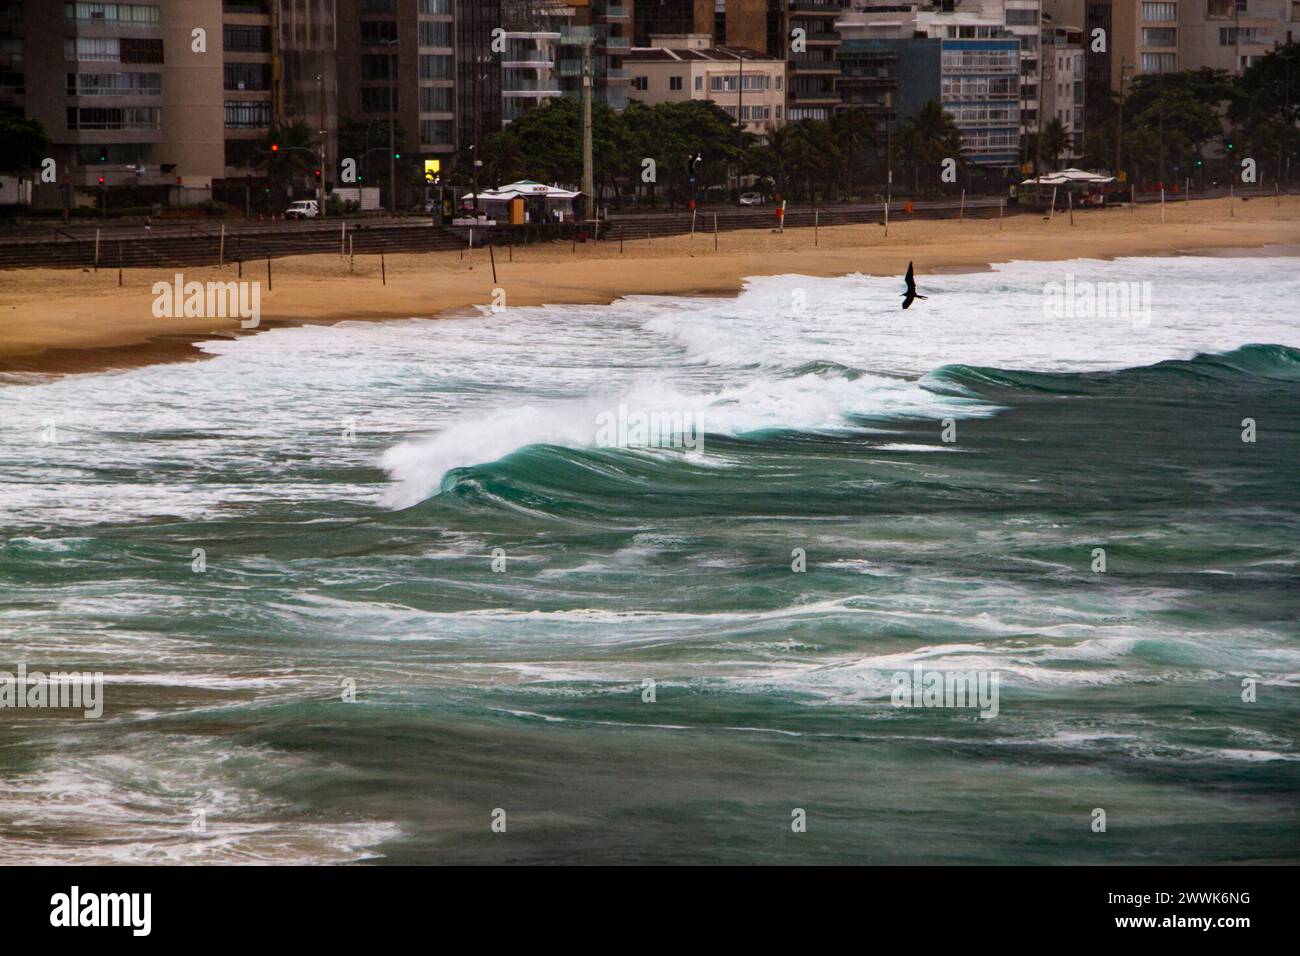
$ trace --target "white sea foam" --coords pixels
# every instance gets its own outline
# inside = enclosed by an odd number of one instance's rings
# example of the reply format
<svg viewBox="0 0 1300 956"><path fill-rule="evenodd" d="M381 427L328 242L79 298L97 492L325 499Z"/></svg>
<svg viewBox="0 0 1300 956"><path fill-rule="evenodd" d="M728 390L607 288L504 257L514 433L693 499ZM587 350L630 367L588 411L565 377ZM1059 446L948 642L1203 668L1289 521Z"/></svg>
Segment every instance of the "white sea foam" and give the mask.
<svg viewBox="0 0 1300 956"><path fill-rule="evenodd" d="M633 297L605 306L513 308L503 314L453 320L418 320L269 330L256 336L203 343L211 361L69 377L0 388L0 471L11 477L0 496L0 522L10 527L217 516L263 500L350 501L400 507L437 492L448 469L493 461L529 444L590 445L597 415L622 402L701 414L712 433L734 436L767 429L840 429L864 417L988 415L989 409L934 395L919 385L922 376L949 362L1054 372L1135 366L1253 343L1300 344L1293 308L1300 286L1294 258L1187 258L1003 264L990 273L921 277L930 299L904 314L897 308L897 277L757 277L737 299ZM1048 320L1041 313L1042 287L1071 273L1090 281L1153 281L1153 322L1140 330L1117 320ZM394 480L389 488L342 476L363 474L379 458ZM799 315L790 308L795 289L803 289L808 307ZM57 425L57 442L42 442L43 428ZM340 481L321 481L322 467L338 470ZM350 421L359 437L354 443L340 437ZM103 493L104 472L115 472L111 494ZM702 464L726 464L721 457L705 455Z"/></svg>

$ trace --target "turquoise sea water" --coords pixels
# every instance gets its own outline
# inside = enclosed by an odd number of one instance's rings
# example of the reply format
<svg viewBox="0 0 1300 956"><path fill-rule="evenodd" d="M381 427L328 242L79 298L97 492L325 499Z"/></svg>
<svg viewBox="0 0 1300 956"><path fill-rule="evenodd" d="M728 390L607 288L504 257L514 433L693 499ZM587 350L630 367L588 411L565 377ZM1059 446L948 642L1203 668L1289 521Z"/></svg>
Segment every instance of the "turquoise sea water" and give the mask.
<svg viewBox="0 0 1300 956"><path fill-rule="evenodd" d="M0 386L0 669L103 671L105 716L0 709L0 861L1144 863L1295 862L1300 858L1300 654L1297 565L1300 554L1300 276L1295 258L1191 258L1006 264L989 273L921 277L930 299L901 314L897 278L761 278L736 299L630 299L605 307L513 309L476 318L292 329L206 345L208 361ZM594 447L597 417L622 407L701 416L704 452ZM998 674L999 713L892 706L893 674L924 669ZM1059 319L1043 315L1044 284L1077 281L1151 282L1151 315ZM1092 832L1093 809L1106 810L1107 832ZM806 812L807 832L792 832L792 810Z"/></svg>

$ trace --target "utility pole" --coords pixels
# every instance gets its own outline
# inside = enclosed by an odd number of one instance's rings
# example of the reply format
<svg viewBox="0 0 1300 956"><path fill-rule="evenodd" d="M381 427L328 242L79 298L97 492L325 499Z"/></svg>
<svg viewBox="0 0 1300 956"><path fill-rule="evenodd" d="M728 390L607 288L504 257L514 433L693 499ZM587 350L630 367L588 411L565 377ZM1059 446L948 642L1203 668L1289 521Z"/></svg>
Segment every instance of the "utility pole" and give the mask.
<svg viewBox="0 0 1300 956"><path fill-rule="evenodd" d="M1121 169L1122 159L1123 120L1124 108L1124 74L1126 67L1123 59L1121 57L1119 83L1118 115L1116 131L1116 147L1114 175L1118 177Z"/></svg>
<svg viewBox="0 0 1300 956"><path fill-rule="evenodd" d="M479 168L481 162L479 158L480 121L481 109L480 74L483 64L481 55L476 53L473 59L472 96L473 100L473 142L472 147L473 157L471 166L473 205L474 216L477 220L479 213L478 201L479 187ZM475 43L477 47L477 31L475 37Z"/></svg>
<svg viewBox="0 0 1300 956"><path fill-rule="evenodd" d="M1038 185L1037 180L1042 174L1041 158L1042 160L1043 108L1044 99L1042 90L1043 60L1042 27L1039 23L1036 47L1036 109L1035 166L1036 189Z"/></svg>
<svg viewBox="0 0 1300 956"><path fill-rule="evenodd" d="M389 113L388 128L389 136L390 180L389 215L395 215L397 210L397 198L395 182L395 134L394 129L396 120L395 87L389 85Z"/></svg>
<svg viewBox="0 0 1300 956"><path fill-rule="evenodd" d="M582 77L583 102L582 123L582 141L583 159L582 190L586 198L586 219L590 221L596 218L596 200L594 184L593 154L592 111L593 83L592 72L592 41L589 37L583 44Z"/></svg>
<svg viewBox="0 0 1300 956"><path fill-rule="evenodd" d="M320 218L326 218L325 185L327 170L327 140L326 97L323 73L317 75L320 98L320 115L321 119L319 161L320 165L320 177L318 187L318 207Z"/></svg>

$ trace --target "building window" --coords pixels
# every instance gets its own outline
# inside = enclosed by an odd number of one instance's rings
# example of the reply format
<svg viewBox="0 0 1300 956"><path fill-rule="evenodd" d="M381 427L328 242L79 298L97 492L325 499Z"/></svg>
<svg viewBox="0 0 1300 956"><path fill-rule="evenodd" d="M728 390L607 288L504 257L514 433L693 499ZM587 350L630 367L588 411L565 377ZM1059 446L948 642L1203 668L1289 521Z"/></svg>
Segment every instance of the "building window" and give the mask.
<svg viewBox="0 0 1300 956"><path fill-rule="evenodd" d="M425 120L421 119L419 124L421 145L447 145L453 143L453 122L449 120Z"/></svg>
<svg viewBox="0 0 1300 956"><path fill-rule="evenodd" d="M134 73L85 74L67 74L67 91L68 96L127 95L162 95L161 73Z"/></svg>
<svg viewBox="0 0 1300 956"><path fill-rule="evenodd" d="M234 25L227 24L223 28L223 42L225 50L229 52L270 52L270 32L268 27L258 26Z"/></svg>
<svg viewBox="0 0 1300 956"><path fill-rule="evenodd" d="M65 58L70 61L89 61L120 62L119 40L112 38L66 37L65 42Z"/></svg>
<svg viewBox="0 0 1300 956"><path fill-rule="evenodd" d="M1005 21L1007 25L1031 26L1038 23L1038 10L1007 9L1006 14ZM974 35L972 28L972 38Z"/></svg>
<svg viewBox="0 0 1300 956"><path fill-rule="evenodd" d="M449 48L453 46L452 35L452 25L448 22L420 21L418 25L419 47L436 47Z"/></svg>
<svg viewBox="0 0 1300 956"><path fill-rule="evenodd" d="M397 34L397 22L390 20L380 20L376 21L360 21L360 41L362 45L396 45L398 41Z"/></svg>
<svg viewBox="0 0 1300 956"><path fill-rule="evenodd" d="M420 54L419 59L419 79L424 80L447 80L452 79L454 71L454 57L447 55L428 55Z"/></svg>
<svg viewBox="0 0 1300 956"><path fill-rule="evenodd" d="M1220 28L1220 44L1224 46L1232 46L1240 44L1258 44L1267 42L1270 34L1264 28L1248 27L1232 27L1230 28Z"/></svg>
<svg viewBox="0 0 1300 956"><path fill-rule="evenodd" d="M638 91L648 91L648 76L636 76L632 78L632 88Z"/></svg>
<svg viewBox="0 0 1300 956"><path fill-rule="evenodd" d="M108 22L116 24L135 26L157 26L160 21L159 5L94 2L65 3L65 15L68 20L95 22Z"/></svg>
<svg viewBox="0 0 1300 956"><path fill-rule="evenodd" d="M1142 2L1142 20L1156 22L1175 22L1177 18L1177 4L1170 2Z"/></svg>
<svg viewBox="0 0 1300 956"><path fill-rule="evenodd" d="M67 111L68 128L90 130L158 130L161 111L158 107L137 107L107 108L89 107L75 108L69 107Z"/></svg>
<svg viewBox="0 0 1300 956"><path fill-rule="evenodd" d="M1147 28L1143 27L1141 33L1141 39L1143 47L1171 47L1176 46L1176 28Z"/></svg>
<svg viewBox="0 0 1300 956"><path fill-rule="evenodd" d="M366 80L385 80L396 79L397 71L397 56L388 54L362 54L361 59L361 79Z"/></svg>
<svg viewBox="0 0 1300 956"><path fill-rule="evenodd" d="M225 128L265 128L270 126L272 117L271 108L271 103L254 101L225 101Z"/></svg>
<svg viewBox="0 0 1300 956"><path fill-rule="evenodd" d="M1141 53L1141 65L1142 72L1152 73L1175 72L1175 53Z"/></svg>
<svg viewBox="0 0 1300 956"><path fill-rule="evenodd" d="M390 87L363 87L360 91L361 108L366 113L387 113L398 108L398 92L396 88Z"/></svg>
<svg viewBox="0 0 1300 956"><path fill-rule="evenodd" d="M224 68L224 89L228 91L271 91L271 64L241 63L225 63Z"/></svg>
<svg viewBox="0 0 1300 956"><path fill-rule="evenodd" d="M669 91L681 91L683 88L683 78L680 76L671 76L669 79Z"/></svg>
<svg viewBox="0 0 1300 956"><path fill-rule="evenodd" d="M421 113L448 113L453 111L452 98L452 89L448 87L426 87L419 88L419 108Z"/></svg>
<svg viewBox="0 0 1300 956"><path fill-rule="evenodd" d="M420 15L448 15L452 13L451 6L452 0L419 0L418 11Z"/></svg>

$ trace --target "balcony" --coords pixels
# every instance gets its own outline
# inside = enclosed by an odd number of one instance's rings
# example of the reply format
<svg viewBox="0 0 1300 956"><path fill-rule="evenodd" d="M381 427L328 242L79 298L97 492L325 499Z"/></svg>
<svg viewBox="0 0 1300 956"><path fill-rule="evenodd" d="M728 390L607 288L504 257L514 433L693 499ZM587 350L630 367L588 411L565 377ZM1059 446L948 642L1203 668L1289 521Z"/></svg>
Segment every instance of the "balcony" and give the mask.
<svg viewBox="0 0 1300 956"><path fill-rule="evenodd" d="M846 11L847 5L841 0L789 0L788 8L790 15L801 15L839 17Z"/></svg>
<svg viewBox="0 0 1300 956"><path fill-rule="evenodd" d="M630 13L627 7L620 5L610 4L602 11L594 12L593 16L599 21L612 22L624 22L630 20Z"/></svg>

